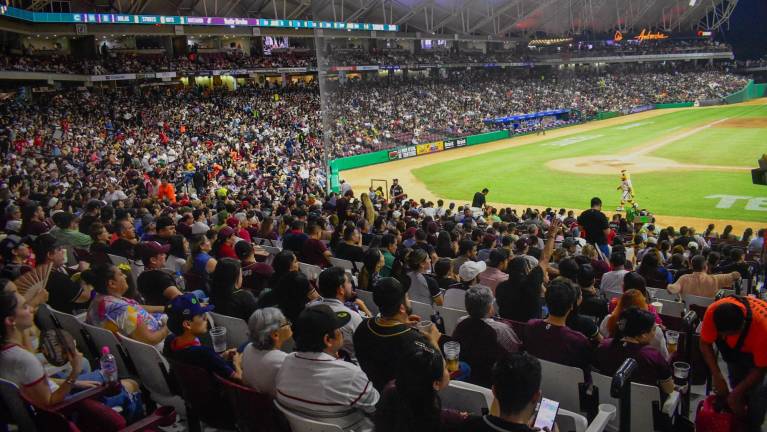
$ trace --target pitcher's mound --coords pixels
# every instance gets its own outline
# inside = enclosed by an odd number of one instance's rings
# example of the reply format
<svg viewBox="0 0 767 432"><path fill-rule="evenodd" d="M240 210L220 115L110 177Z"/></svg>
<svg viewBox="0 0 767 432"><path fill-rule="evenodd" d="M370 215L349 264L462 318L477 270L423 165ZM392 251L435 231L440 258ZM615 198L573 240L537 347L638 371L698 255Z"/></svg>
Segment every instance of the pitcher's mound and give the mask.
<svg viewBox="0 0 767 432"><path fill-rule="evenodd" d="M637 173L681 168L681 164L669 159L639 155L635 156L629 155L625 156L615 155L595 155L580 157L552 160L546 163L546 166L551 169L580 174L595 174L614 175L624 169L629 170L632 174Z"/></svg>

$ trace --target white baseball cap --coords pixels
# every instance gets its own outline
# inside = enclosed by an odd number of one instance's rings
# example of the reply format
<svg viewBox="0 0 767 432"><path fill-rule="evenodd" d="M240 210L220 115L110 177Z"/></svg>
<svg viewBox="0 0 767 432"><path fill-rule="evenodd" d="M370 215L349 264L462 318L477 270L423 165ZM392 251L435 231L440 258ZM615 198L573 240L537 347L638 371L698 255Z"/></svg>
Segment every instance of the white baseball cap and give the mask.
<svg viewBox="0 0 767 432"><path fill-rule="evenodd" d="M475 261L467 261L460 266L459 271L459 276L462 281L469 282L474 280L478 275L486 270L487 266L484 261L473 262Z"/></svg>

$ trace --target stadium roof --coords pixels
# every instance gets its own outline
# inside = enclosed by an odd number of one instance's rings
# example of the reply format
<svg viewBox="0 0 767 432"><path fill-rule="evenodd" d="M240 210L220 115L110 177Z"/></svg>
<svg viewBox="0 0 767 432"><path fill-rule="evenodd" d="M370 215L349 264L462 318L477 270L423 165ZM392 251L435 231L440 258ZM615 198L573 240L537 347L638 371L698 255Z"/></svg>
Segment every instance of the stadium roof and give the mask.
<svg viewBox="0 0 767 432"><path fill-rule="evenodd" d="M734 0L92 0L73 0L70 5L71 12L98 12L239 17L253 17L400 24L402 31L443 34L466 34L489 35L523 34L538 31L554 35L580 32L584 30L606 31L616 29L624 31L658 28L670 31L696 29L701 21L706 29L716 29L727 22L738 1ZM52 0L20 0L24 8L49 12Z"/></svg>

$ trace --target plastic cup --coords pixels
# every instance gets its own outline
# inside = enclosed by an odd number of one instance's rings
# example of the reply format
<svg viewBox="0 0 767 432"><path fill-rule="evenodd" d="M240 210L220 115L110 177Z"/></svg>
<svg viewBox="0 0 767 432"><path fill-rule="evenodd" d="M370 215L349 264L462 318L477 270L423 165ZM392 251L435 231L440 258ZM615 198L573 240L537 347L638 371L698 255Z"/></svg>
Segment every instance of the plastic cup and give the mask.
<svg viewBox="0 0 767 432"><path fill-rule="evenodd" d="M213 345L214 351L217 353L221 353L227 350L227 342L226 337L227 329L224 327L216 326L209 331Z"/></svg>
<svg viewBox="0 0 767 432"><path fill-rule="evenodd" d="M449 341L451 342L446 342L443 346L443 350L445 357L447 365L448 371L453 372L457 371L459 367L460 343L453 341Z"/></svg>
<svg viewBox="0 0 767 432"><path fill-rule="evenodd" d="M673 375L675 387L681 392L684 393L687 389L689 379L690 365L684 362L674 362L672 366L673 366Z"/></svg>
<svg viewBox="0 0 767 432"><path fill-rule="evenodd" d="M659 302L654 302L650 304L656 309L656 310L658 314L661 314L662 312L663 307L663 303Z"/></svg>
<svg viewBox="0 0 767 432"><path fill-rule="evenodd" d="M677 351L677 348L680 335L678 332L669 329L666 333L667 346L669 353L673 353Z"/></svg>
<svg viewBox="0 0 767 432"><path fill-rule="evenodd" d="M421 321L416 324L416 329L420 331L422 333L426 335L430 333L431 326L434 324L430 321Z"/></svg>

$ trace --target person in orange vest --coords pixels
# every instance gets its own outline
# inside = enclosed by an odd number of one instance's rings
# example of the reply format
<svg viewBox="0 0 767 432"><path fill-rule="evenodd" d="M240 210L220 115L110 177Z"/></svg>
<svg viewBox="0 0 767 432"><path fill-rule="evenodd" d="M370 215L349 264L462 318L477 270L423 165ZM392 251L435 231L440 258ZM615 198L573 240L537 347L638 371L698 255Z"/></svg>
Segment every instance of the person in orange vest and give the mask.
<svg viewBox="0 0 767 432"><path fill-rule="evenodd" d="M177 200L176 199L175 187L164 178L158 190L158 199L160 200L167 199L171 204L175 204Z"/></svg>

